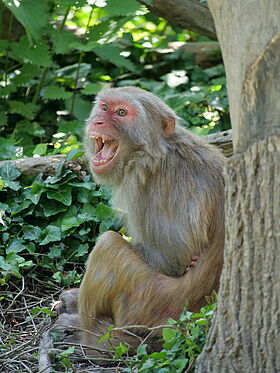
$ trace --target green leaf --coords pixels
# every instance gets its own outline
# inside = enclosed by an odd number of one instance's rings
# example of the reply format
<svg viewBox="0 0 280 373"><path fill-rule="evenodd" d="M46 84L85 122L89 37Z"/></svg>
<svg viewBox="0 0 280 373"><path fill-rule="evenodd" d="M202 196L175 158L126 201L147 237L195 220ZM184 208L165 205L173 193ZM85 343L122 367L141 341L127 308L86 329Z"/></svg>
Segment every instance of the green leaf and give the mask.
<svg viewBox="0 0 280 373"><path fill-rule="evenodd" d="M101 202L102 203L99 203L95 210L95 214L97 218L101 221L105 221L114 218L115 214L114 215L114 210L108 206Z"/></svg>
<svg viewBox="0 0 280 373"><path fill-rule="evenodd" d="M4 165L0 166L0 177L6 180L14 180L18 178L21 174L21 172L14 166L10 163L5 163Z"/></svg>
<svg viewBox="0 0 280 373"><path fill-rule="evenodd" d="M1 111L0 114L0 126L5 126L7 124L8 120L7 114Z"/></svg>
<svg viewBox="0 0 280 373"><path fill-rule="evenodd" d="M125 344L121 342L120 343L117 347L115 347L114 359L115 358L119 358L125 354L129 351L130 347Z"/></svg>
<svg viewBox="0 0 280 373"><path fill-rule="evenodd" d="M10 101L11 112L14 113L20 114L25 117L29 119L33 119L37 110L39 107L36 105L32 103L25 103L21 101Z"/></svg>
<svg viewBox="0 0 280 373"><path fill-rule="evenodd" d="M70 186L62 186L64 187L60 187L60 189L56 190L51 190L47 191L47 197L50 199L54 199L62 203L67 206L70 206L72 202L72 187Z"/></svg>
<svg viewBox="0 0 280 373"><path fill-rule="evenodd" d="M5 180L5 188L9 188L15 191L17 191L21 189L21 186L19 182L17 181L15 181Z"/></svg>
<svg viewBox="0 0 280 373"><path fill-rule="evenodd" d="M163 336L163 339L166 341L171 339L175 337L177 333L177 330L176 330L172 328L163 328L162 332Z"/></svg>
<svg viewBox="0 0 280 373"><path fill-rule="evenodd" d="M11 271L12 267L11 265L6 262L4 257L2 256L0 256L0 269L6 271Z"/></svg>
<svg viewBox="0 0 280 373"><path fill-rule="evenodd" d="M88 101L83 100L80 95L77 94L74 102L73 113L74 116L82 122L86 120L88 117L89 113L91 109L91 103ZM72 98L67 100L66 100L65 104L68 111L71 112L72 104Z"/></svg>
<svg viewBox="0 0 280 373"><path fill-rule="evenodd" d="M109 16L113 16L134 15L135 12L140 9L140 5L137 1L133 0L124 0L120 1L110 0L107 3L106 10L111 15Z"/></svg>
<svg viewBox="0 0 280 373"><path fill-rule="evenodd" d="M189 360L187 358L184 358L180 359L175 359L172 363L173 367L174 365L176 369L176 372L181 373L179 372L183 372Z"/></svg>
<svg viewBox="0 0 280 373"><path fill-rule="evenodd" d="M82 89L82 91L81 92L86 95L94 95L98 93L102 88L102 86L100 84L96 83L91 83L87 85Z"/></svg>
<svg viewBox="0 0 280 373"><path fill-rule="evenodd" d="M67 207L65 205L57 203L57 202L50 200L47 204L43 205L43 211L45 216L48 217L58 214L58 213L67 211Z"/></svg>
<svg viewBox="0 0 280 373"><path fill-rule="evenodd" d="M47 149L48 145L46 144L40 143L42 144L37 144L34 150L33 151L33 155L37 154L38 155L42 156L46 155L47 151Z"/></svg>
<svg viewBox="0 0 280 373"><path fill-rule="evenodd" d="M35 241L39 240L39 239L42 234L42 229L37 226L25 226L23 229L24 232L23 237L23 238L27 240Z"/></svg>
<svg viewBox="0 0 280 373"><path fill-rule="evenodd" d="M77 257L84 257L87 253L88 255L89 250L89 246L86 242L86 244L81 244L78 248L77 253L74 255Z"/></svg>
<svg viewBox="0 0 280 373"><path fill-rule="evenodd" d="M75 351L75 346L71 346L73 347L70 347L66 350L65 350L58 355L60 356L67 356L74 353Z"/></svg>
<svg viewBox="0 0 280 373"><path fill-rule="evenodd" d="M136 67L135 66L131 61L120 55L121 49L114 45L110 44L106 45L105 45L98 47L95 48L94 51L99 57L105 60L107 60L119 67L124 67L131 71L136 71Z"/></svg>
<svg viewBox="0 0 280 373"><path fill-rule="evenodd" d="M18 207L13 211L13 215L16 214L17 214L24 210L28 208L32 203L30 200L25 199L22 204L18 205Z"/></svg>
<svg viewBox="0 0 280 373"><path fill-rule="evenodd" d="M7 47L8 47L9 43L7 40L0 40L0 53L3 53Z"/></svg>
<svg viewBox="0 0 280 373"><path fill-rule="evenodd" d="M61 228L62 232L66 231L74 227L77 227L84 222L83 220L78 218L74 216L70 217L65 217L61 219Z"/></svg>
<svg viewBox="0 0 280 373"><path fill-rule="evenodd" d="M6 253L17 253L21 252L25 249L25 245L18 239L13 239L8 246L6 250Z"/></svg>
<svg viewBox="0 0 280 373"><path fill-rule="evenodd" d="M29 187L24 191L24 195L25 197L33 202L33 204L37 205L40 199L41 195L45 190L45 186L40 184L36 181Z"/></svg>
<svg viewBox="0 0 280 373"><path fill-rule="evenodd" d="M79 148L73 148L67 155L67 161L75 160L76 159L84 155L84 152Z"/></svg>
<svg viewBox="0 0 280 373"><path fill-rule="evenodd" d="M77 191L77 201L84 204L85 203L90 203L91 201L91 193L87 190L85 189L81 189Z"/></svg>
<svg viewBox="0 0 280 373"><path fill-rule="evenodd" d="M51 225L47 227L45 233L46 233L44 238L40 243L39 245L46 245L51 242L60 241L61 239L61 229L58 227Z"/></svg>
<svg viewBox="0 0 280 373"><path fill-rule="evenodd" d="M73 45L72 47L71 43L79 43L79 38L72 32L65 30L53 30L51 34L51 38L54 45L55 52L59 54L64 54L73 50Z"/></svg>
<svg viewBox="0 0 280 373"><path fill-rule="evenodd" d="M90 27L89 33L87 35L90 41L87 45L92 45L92 42L97 42L102 45L108 43L116 38L117 33L125 23L131 19L132 18L126 15L125 17L116 17L112 19L107 19L95 25Z"/></svg>
<svg viewBox="0 0 280 373"><path fill-rule="evenodd" d="M88 2L88 0L56 0L55 2L60 5L64 6L67 5L65 6L70 6L81 7L87 4Z"/></svg>
<svg viewBox="0 0 280 373"><path fill-rule="evenodd" d="M30 47L26 50L24 54L25 58L35 65L38 66L47 67L51 66L52 62L51 57L50 59L49 49L48 45L46 41L42 41L37 44Z"/></svg>
<svg viewBox="0 0 280 373"><path fill-rule="evenodd" d="M44 93L44 98L47 99L57 100L58 99L68 99L73 96L71 92L67 92L63 87L52 85L54 86L48 86Z"/></svg>
<svg viewBox="0 0 280 373"><path fill-rule="evenodd" d="M31 79L38 75L40 75L40 68L35 66L31 64L26 64L20 69L19 70L19 74L14 77L12 81L13 84L17 86L20 86L30 82Z"/></svg>
<svg viewBox="0 0 280 373"><path fill-rule="evenodd" d="M47 25L48 19L48 13L47 2L43 1L33 0L4 0L5 5L8 7L20 23L25 27L26 31L32 35L35 39L39 39L41 36L40 31L43 26Z"/></svg>

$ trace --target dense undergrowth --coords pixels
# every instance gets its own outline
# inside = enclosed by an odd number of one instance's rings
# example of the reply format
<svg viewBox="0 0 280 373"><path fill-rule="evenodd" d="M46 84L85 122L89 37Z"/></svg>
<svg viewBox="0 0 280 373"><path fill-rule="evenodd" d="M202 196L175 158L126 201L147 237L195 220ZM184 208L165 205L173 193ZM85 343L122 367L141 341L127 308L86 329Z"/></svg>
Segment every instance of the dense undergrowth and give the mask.
<svg viewBox="0 0 280 373"><path fill-rule="evenodd" d="M0 17L3 21L0 35L0 160L65 153L71 160L83 154L82 141L83 127L96 93L103 87L110 86L136 85L155 93L176 111L183 125L200 134L215 132L229 128L228 106L224 70L219 50L211 52L208 60L198 58L197 54L185 53L184 43L212 42L208 38L183 30L148 12L146 8L133 0L112 1L66 0L26 0L16 1L4 0L0 5ZM75 173L59 164L54 176L39 175L32 177L20 173L12 163L0 164L0 259L1 339L0 362L4 363L2 372L17 371L21 372L36 371L37 342L42 328L38 326L48 317L50 301L59 288L79 285L87 256L99 234L109 229L120 230L115 214L110 205L110 194L108 188L96 186L86 173ZM175 328L164 329L163 351L147 354L145 344L141 345L135 357L127 357L127 346L121 345L113 353L120 371L159 372L192 372L195 360L203 345L213 310L213 305L195 316L185 311ZM71 360L73 347L55 355L56 371L65 372L79 371ZM23 349L30 343L35 351ZM21 345L23 354L18 355Z"/></svg>

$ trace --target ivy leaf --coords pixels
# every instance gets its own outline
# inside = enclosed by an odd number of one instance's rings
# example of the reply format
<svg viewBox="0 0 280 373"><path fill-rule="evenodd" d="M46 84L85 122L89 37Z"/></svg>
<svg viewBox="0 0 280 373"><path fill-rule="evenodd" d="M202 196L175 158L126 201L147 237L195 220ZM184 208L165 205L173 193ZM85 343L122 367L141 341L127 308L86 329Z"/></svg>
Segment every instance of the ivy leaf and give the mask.
<svg viewBox="0 0 280 373"><path fill-rule="evenodd" d="M85 221L81 219L74 216L71 217L65 217L61 219L61 228L62 232L66 231L74 227L78 227L80 225Z"/></svg>
<svg viewBox="0 0 280 373"><path fill-rule="evenodd" d="M27 240L35 241L39 240L39 239L42 234L42 230L37 226L27 226L23 228L24 234L23 233L23 238Z"/></svg>
<svg viewBox="0 0 280 373"><path fill-rule="evenodd" d="M39 39L41 36L40 31L43 26L47 25L48 19L48 15L47 2L43 1L33 0L4 0L5 5L8 7L20 23L25 27L26 31L32 35L35 39Z"/></svg>
<svg viewBox="0 0 280 373"><path fill-rule="evenodd" d="M50 200L47 204L43 206L43 211L45 216L48 217L58 214L58 213L67 211L67 207L65 205L59 204L57 202Z"/></svg>
<svg viewBox="0 0 280 373"><path fill-rule="evenodd" d="M53 85L51 86L47 86L49 87L45 90L44 97L46 99L50 99L54 100L61 99L67 99L73 96L71 92L67 92L63 87Z"/></svg>
<svg viewBox="0 0 280 373"><path fill-rule="evenodd" d="M5 182L5 187L7 187L15 191L17 191L21 189L21 186L19 182L18 181L4 180Z"/></svg>
<svg viewBox="0 0 280 373"><path fill-rule="evenodd" d="M0 256L0 268L2 271L6 271L8 272L12 271L12 267L11 264L9 264L6 262L4 257L2 256Z"/></svg>
<svg viewBox="0 0 280 373"><path fill-rule="evenodd" d="M109 61L119 67L124 67L131 71L136 71L136 68L134 64L130 61L124 57L120 55L121 49L114 45L110 44L106 45L103 45L94 49L94 53L95 53L101 58L105 60Z"/></svg>
<svg viewBox="0 0 280 373"><path fill-rule="evenodd" d="M21 174L21 172L14 166L10 163L5 163L4 165L0 166L0 177L6 180L16 180Z"/></svg>
<svg viewBox="0 0 280 373"><path fill-rule="evenodd" d="M64 186L59 189L49 190L47 193L47 197L50 199L54 199L62 203L67 206L70 206L72 202L72 193L71 195L72 190L71 186Z"/></svg>
<svg viewBox="0 0 280 373"><path fill-rule="evenodd" d="M58 241L62 240L61 239L61 229L58 227L51 225L47 227L45 231L46 234L44 238L40 243L39 245L46 245L51 242Z"/></svg>
<svg viewBox="0 0 280 373"><path fill-rule="evenodd" d="M6 249L6 253L17 253L21 252L25 249L25 245L23 245L21 241L17 239L13 239L11 243L10 243Z"/></svg>
<svg viewBox="0 0 280 373"><path fill-rule="evenodd" d="M99 221L104 221L109 220L113 218L114 218L114 210L108 206L104 204L102 203L103 202L99 203L95 210L95 214Z"/></svg>

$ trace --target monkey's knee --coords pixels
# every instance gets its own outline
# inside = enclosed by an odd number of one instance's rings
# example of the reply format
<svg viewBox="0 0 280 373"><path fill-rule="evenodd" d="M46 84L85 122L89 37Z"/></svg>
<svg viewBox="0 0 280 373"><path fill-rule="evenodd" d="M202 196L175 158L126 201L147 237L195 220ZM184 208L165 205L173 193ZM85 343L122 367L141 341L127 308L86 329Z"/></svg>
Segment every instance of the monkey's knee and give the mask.
<svg viewBox="0 0 280 373"><path fill-rule="evenodd" d="M119 244L127 243L119 234L113 231L107 231L100 236L97 241L96 247L103 246L111 245L112 243Z"/></svg>

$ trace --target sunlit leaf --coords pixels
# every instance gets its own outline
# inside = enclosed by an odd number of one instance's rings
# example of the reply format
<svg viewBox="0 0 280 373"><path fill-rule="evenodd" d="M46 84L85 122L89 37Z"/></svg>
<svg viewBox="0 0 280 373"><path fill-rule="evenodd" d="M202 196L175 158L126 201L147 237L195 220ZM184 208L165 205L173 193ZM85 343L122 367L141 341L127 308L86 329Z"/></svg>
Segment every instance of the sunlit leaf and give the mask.
<svg viewBox="0 0 280 373"><path fill-rule="evenodd" d="M43 1L33 0L4 0L5 5L8 7L17 19L34 38L37 39L40 37L40 31L42 27L46 25L48 21L48 13L47 2Z"/></svg>

